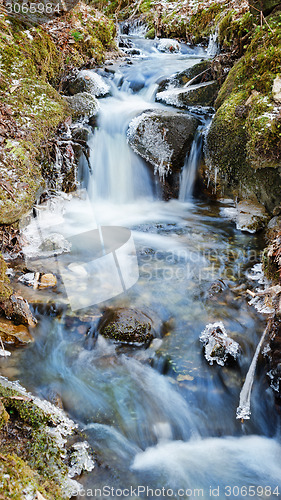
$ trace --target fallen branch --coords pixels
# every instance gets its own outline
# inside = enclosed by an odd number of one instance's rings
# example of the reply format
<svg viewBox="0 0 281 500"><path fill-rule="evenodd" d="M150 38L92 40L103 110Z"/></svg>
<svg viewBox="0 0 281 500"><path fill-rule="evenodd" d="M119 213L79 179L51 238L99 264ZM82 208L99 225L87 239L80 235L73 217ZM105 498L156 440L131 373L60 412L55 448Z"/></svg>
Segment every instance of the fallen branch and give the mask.
<svg viewBox="0 0 281 500"><path fill-rule="evenodd" d="M207 68L207 69L197 75L187 82L184 86L184 88L186 88L193 84L196 80L204 74L208 72L210 69L211 68Z"/></svg>

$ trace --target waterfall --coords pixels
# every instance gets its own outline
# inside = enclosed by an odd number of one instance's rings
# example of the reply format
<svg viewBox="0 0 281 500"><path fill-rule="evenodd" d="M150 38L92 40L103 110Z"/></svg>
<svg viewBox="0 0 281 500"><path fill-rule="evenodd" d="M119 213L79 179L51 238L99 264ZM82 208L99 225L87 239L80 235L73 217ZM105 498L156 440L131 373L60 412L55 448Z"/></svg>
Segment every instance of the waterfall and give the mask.
<svg viewBox="0 0 281 500"><path fill-rule="evenodd" d="M190 154L186 156L181 178L179 196L179 201L186 201L192 196L197 173L199 164L202 156L202 144L203 140L202 133L202 127L199 127L196 133L191 147Z"/></svg>
<svg viewBox="0 0 281 500"><path fill-rule="evenodd" d="M153 188L151 178L148 169L143 160L132 151L127 142L126 133L129 123L135 116L143 111L147 108L147 103L139 97L119 91L115 97L108 98L101 103L101 109L99 117L98 128L90 140L89 144L91 149L90 161L93 173L90 179L89 186L89 193L93 200L107 200L114 203L126 203L131 202L139 198L153 199Z"/></svg>

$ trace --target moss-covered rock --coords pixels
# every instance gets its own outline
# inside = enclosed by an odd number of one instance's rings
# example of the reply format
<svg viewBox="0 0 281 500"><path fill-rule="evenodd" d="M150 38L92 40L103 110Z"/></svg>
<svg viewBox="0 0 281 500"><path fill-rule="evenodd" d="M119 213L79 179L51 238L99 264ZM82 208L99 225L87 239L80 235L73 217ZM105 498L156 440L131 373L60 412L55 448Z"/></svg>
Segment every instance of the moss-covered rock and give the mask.
<svg viewBox="0 0 281 500"><path fill-rule="evenodd" d="M183 71L177 73L165 79L160 82L158 88L158 93L174 87L182 87L192 79L199 75L203 76L202 73L204 72L205 81L212 80L212 76L207 73L211 68L211 63L208 59L200 62L189 68ZM200 83L195 80L194 83Z"/></svg>
<svg viewBox="0 0 281 500"><path fill-rule="evenodd" d="M114 46L115 24L93 8L82 3L66 15L63 23L55 20L46 25L28 29L17 19L7 19L5 15L0 15L0 88L1 92L0 103L0 120L5 124L0 130L0 141L1 145L0 162L1 181L0 186L0 224L10 224L20 219L30 208L45 184L41 176L42 142L46 143L58 126L70 113L66 102L53 87L58 84L61 76L70 65L94 64L102 61L105 51Z"/></svg>
<svg viewBox="0 0 281 500"><path fill-rule="evenodd" d="M234 196L253 196L270 211L281 201L281 180L280 176L281 158L281 141L280 122L281 112L280 107L274 102L272 94L273 83L280 69L281 61L281 43L280 14L276 13L268 18L269 27L257 27L244 56L234 65L222 87L215 103L217 110L207 138L207 153L208 173L211 180L216 178L218 192L223 191Z"/></svg>
<svg viewBox="0 0 281 500"><path fill-rule="evenodd" d="M261 11L266 15L270 14L275 7L280 6L281 6L281 4L280 0L251 0L250 5L250 9L253 15L258 16L259 16L259 11Z"/></svg>

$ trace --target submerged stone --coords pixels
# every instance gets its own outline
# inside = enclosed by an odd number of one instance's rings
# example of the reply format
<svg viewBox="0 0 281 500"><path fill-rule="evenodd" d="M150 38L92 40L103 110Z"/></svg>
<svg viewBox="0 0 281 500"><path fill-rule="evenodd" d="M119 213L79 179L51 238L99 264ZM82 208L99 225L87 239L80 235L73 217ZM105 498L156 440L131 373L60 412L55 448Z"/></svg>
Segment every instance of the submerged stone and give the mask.
<svg viewBox="0 0 281 500"><path fill-rule="evenodd" d="M0 319L0 337L4 343L14 345L31 343L34 340L29 331L27 327L23 325L14 325L11 321L1 318Z"/></svg>
<svg viewBox="0 0 281 500"><path fill-rule="evenodd" d="M112 339L119 343L136 346L148 346L156 334L153 327L153 320L143 312L132 309L121 308L106 311L100 321L98 328L99 333L106 338Z"/></svg>

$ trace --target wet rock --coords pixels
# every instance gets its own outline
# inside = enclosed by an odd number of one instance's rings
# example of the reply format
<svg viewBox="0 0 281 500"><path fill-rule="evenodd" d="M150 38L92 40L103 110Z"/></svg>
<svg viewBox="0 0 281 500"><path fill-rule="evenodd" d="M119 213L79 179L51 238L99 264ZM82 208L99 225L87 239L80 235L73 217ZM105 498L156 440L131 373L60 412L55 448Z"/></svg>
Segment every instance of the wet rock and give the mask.
<svg viewBox="0 0 281 500"><path fill-rule="evenodd" d="M152 319L143 312L132 309L120 308L121 309L109 310L105 312L98 326L98 332L106 338L112 339L119 343L136 346L148 346L153 339L155 335Z"/></svg>
<svg viewBox="0 0 281 500"><path fill-rule="evenodd" d="M37 321L33 315L30 309L27 301L20 296L16 295L17 294L12 294L10 298L4 302L0 303L0 307L5 315L8 319L12 319L16 325L27 325L33 327L36 325Z"/></svg>
<svg viewBox="0 0 281 500"><path fill-rule="evenodd" d="M196 130L199 122L193 117L185 113L156 110L158 111L145 112L136 118L130 123L127 136L132 149L151 164L162 179L171 171L179 171L183 165L184 159L186 154L189 150Z"/></svg>
<svg viewBox="0 0 281 500"><path fill-rule="evenodd" d="M68 90L71 95L74 95L85 92L90 94L96 97L104 96L109 94L110 88L109 86L100 75L92 71L88 70L81 70L74 79L70 81L68 86Z"/></svg>
<svg viewBox="0 0 281 500"><path fill-rule="evenodd" d="M180 50L180 45L177 41L172 39L168 39L162 38L157 45L157 49L161 52L165 52L169 53L174 52L179 52Z"/></svg>
<svg viewBox="0 0 281 500"><path fill-rule="evenodd" d="M30 333L27 327L23 325L14 325L11 321L4 319L0 318L0 336L3 342L7 344L16 345L25 344L33 342L33 338Z"/></svg>
<svg viewBox="0 0 281 500"><path fill-rule="evenodd" d="M71 111L73 119L77 119L86 118L90 119L93 117L97 116L99 109L99 105L97 100L94 96L86 92L81 93L77 93L76 95L70 97L66 96L64 98L67 102Z"/></svg>
<svg viewBox="0 0 281 500"><path fill-rule="evenodd" d="M229 357L235 360L236 359L240 349L239 344L229 337L222 322L217 322L212 324L208 324L200 336L200 341L204 344L205 358L211 366L215 362L219 365L224 366Z"/></svg>
<svg viewBox="0 0 281 500"><path fill-rule="evenodd" d="M208 81L212 79L211 73L207 71L211 68L211 64L209 60L205 60L183 71L177 73L173 75L168 78L166 78L159 83L158 91L159 93L166 90L173 88L182 87L186 84L192 79L201 74L200 79L203 77L202 72L204 72L204 81ZM200 83L200 81L195 80L194 82L195 84Z"/></svg>
<svg viewBox="0 0 281 500"><path fill-rule="evenodd" d="M281 76L279 75L274 79L272 91L274 101L278 104L281 104Z"/></svg>
<svg viewBox="0 0 281 500"><path fill-rule="evenodd" d="M237 204L237 222L236 220L237 229L251 233L254 233L264 228L267 223L269 218L264 206L259 203L255 201L249 200L243 200Z"/></svg>
<svg viewBox="0 0 281 500"><path fill-rule="evenodd" d="M52 256L55 254L60 254L65 252L69 252L71 249L71 243L67 240L61 234L57 233L52 233L52 234L45 238L39 247L40 252L42 252L41 256L48 257L48 256Z"/></svg>
<svg viewBox="0 0 281 500"><path fill-rule="evenodd" d="M165 104L179 107L200 106L212 106L214 102L217 95L219 89L219 85L217 81L211 81L197 85L191 85L188 87L170 89L156 94L156 101L165 103Z"/></svg>
<svg viewBox="0 0 281 500"><path fill-rule="evenodd" d="M57 279L53 274L49 273L50 274L44 274L40 277L39 288L42 289L42 288L55 287L57 284Z"/></svg>

